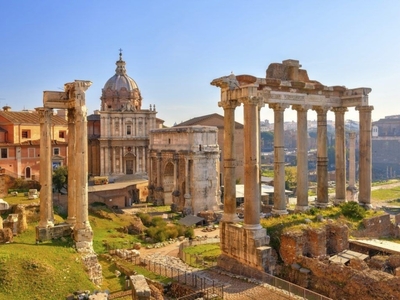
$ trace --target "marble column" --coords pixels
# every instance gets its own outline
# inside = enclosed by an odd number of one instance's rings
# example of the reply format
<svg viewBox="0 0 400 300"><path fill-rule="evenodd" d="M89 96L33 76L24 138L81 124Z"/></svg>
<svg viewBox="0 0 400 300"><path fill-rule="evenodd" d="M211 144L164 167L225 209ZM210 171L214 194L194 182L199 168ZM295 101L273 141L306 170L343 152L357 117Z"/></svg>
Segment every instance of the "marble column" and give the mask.
<svg viewBox="0 0 400 300"><path fill-rule="evenodd" d="M75 145L76 141L75 124L75 113L76 113L74 108L70 108L68 111L68 170L72 170L68 172L68 212L67 223L73 226L76 222L76 212L77 208L76 206L75 191L76 193L75 184L76 186L75 177L75 172L71 171L75 169L75 152L76 154Z"/></svg>
<svg viewBox="0 0 400 300"><path fill-rule="evenodd" d="M372 135L371 113L373 109L373 106L357 106L356 108L359 112L359 120L360 124L359 141L359 195L358 197L359 203L363 205L368 208L372 208L371 201L372 162L372 147L371 143Z"/></svg>
<svg viewBox="0 0 400 300"><path fill-rule="evenodd" d="M223 157L224 175L223 179L224 185L224 213L221 221L231 223L236 223L240 221L236 213L236 180L235 176L236 160L235 137L235 108L241 104L236 100L219 101L218 106L224 108L224 150Z"/></svg>
<svg viewBox="0 0 400 300"><path fill-rule="evenodd" d="M257 135L259 123L258 116L258 108L261 102L259 98L255 97L247 97L239 99L242 104L243 102L244 120L244 223L243 227L246 229L261 229L260 220L260 208L261 204L260 197L260 183L259 144L260 137Z"/></svg>
<svg viewBox="0 0 400 300"><path fill-rule="evenodd" d="M40 182L41 186L40 193L40 220L38 226L39 228L54 227L54 217L52 195L52 163L51 159L52 155L51 132L51 117L53 113L52 109L46 108L36 108L37 113L38 111L40 122Z"/></svg>
<svg viewBox="0 0 400 300"><path fill-rule="evenodd" d="M287 210L285 188L285 163L284 140L284 112L288 105L280 104L269 104L269 107L274 110L274 206L271 213L279 215L286 214L289 212Z"/></svg>
<svg viewBox="0 0 400 300"><path fill-rule="evenodd" d="M328 168L327 145L327 113L329 109L326 107L317 106L312 108L317 112L317 201L315 205L322 208L329 206L328 187Z"/></svg>
<svg viewBox="0 0 400 300"><path fill-rule="evenodd" d="M345 118L344 116L347 109L346 107L337 107L332 109L335 115L335 179L336 183L335 194L335 204L339 204L346 201L346 162L345 139Z"/></svg>
<svg viewBox="0 0 400 300"><path fill-rule="evenodd" d="M295 209L297 211L305 211L309 209L308 200L308 141L307 118L307 112L310 107L305 105L293 105L292 109L297 111L297 187L296 191L297 201Z"/></svg>

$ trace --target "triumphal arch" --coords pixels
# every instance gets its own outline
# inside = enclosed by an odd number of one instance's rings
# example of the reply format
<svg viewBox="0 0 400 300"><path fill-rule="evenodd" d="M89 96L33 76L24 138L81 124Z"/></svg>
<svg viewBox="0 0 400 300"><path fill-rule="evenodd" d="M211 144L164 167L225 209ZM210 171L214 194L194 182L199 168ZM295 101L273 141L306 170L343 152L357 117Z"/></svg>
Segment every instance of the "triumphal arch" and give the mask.
<svg viewBox="0 0 400 300"><path fill-rule="evenodd" d="M40 221L37 227L36 233L38 241L61 236L72 229L76 249L81 252L92 252L93 232L89 222L88 213L88 171L87 150L88 146L87 139L87 109L85 99L85 91L93 84L89 81L79 80L64 85L64 92L44 91L43 102L43 107L37 108L36 109L40 117L40 128L41 132L40 147L40 181L41 185L40 196ZM54 219L52 193L52 172L53 174L51 159L52 155L51 138L51 132L52 128L51 119L53 109L65 109L68 113L68 213L67 224L54 225Z"/></svg>
<svg viewBox="0 0 400 300"><path fill-rule="evenodd" d="M222 254L218 264L226 269L254 275L254 270L271 271L271 248L267 246L269 241L266 231L260 224L260 126L260 109L266 105L274 111L274 206L271 213L278 215L287 214L285 194L285 179L284 166L285 162L284 141L284 111L290 107L297 112L297 211L304 211L308 209L308 152L307 114L310 109L317 113L317 195L316 206L323 208L329 206L328 191L327 119L327 113L330 109L335 115L336 185L335 203L346 202L346 166L345 143L345 113L350 106L359 111L359 203L367 207L371 207L371 112L374 108L367 103L371 88L359 88L349 89L343 86L326 86L315 80L310 80L307 73L296 60L289 59L282 62L269 64L265 78L259 78L249 75L231 75L215 79L210 84L221 88L221 98L218 105L224 109L224 200L224 212L221 229L221 244ZM235 170L236 162L234 140L235 108L243 104L244 115L244 165L245 169L244 182L245 213L243 225L239 225L236 213Z"/></svg>

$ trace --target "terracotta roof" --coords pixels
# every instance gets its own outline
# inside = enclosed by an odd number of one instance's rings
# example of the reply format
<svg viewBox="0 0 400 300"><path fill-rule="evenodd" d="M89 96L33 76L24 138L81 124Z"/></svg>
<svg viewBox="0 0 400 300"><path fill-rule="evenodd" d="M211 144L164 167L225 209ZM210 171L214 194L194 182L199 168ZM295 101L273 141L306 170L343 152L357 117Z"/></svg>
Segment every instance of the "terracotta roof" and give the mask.
<svg viewBox="0 0 400 300"><path fill-rule="evenodd" d="M219 128L223 128L223 123L224 117L219 114L215 113L207 115L206 115L193 118L189 120L183 122L172 127L186 126L199 125L203 125L202 122L202 121L213 118L217 118L217 119L221 120L222 124L213 124L213 126L215 126ZM241 129L244 127L243 124L236 122L235 123L235 128L237 129ZM212 124L207 124L210 125Z"/></svg>
<svg viewBox="0 0 400 300"><path fill-rule="evenodd" d="M10 123L19 124L17 123L26 124L33 124L37 125L40 124L39 115L36 111L29 112L25 111L21 112L5 111L0 111L0 116L10 121ZM63 125L67 126L68 124L67 120L66 120L62 117L56 115L52 115L52 124L55 125Z"/></svg>

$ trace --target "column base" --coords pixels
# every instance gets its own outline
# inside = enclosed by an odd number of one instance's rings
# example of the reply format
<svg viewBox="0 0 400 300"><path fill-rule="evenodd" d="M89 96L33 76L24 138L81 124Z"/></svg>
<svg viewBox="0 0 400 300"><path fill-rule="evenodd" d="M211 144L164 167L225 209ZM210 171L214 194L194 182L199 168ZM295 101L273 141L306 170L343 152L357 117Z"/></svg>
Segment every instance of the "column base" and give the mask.
<svg viewBox="0 0 400 300"><path fill-rule="evenodd" d="M227 214L229 213L223 213L223 215L221 219L221 222L232 223L237 223L241 221L239 217L238 217L236 213L230 214L232 213Z"/></svg>
<svg viewBox="0 0 400 300"><path fill-rule="evenodd" d="M317 208L325 208L333 206L329 203L321 203L317 201L316 200L315 205Z"/></svg>
<svg viewBox="0 0 400 300"><path fill-rule="evenodd" d="M371 209L373 209L373 205L370 203L365 203L359 202L359 205L363 207L368 210Z"/></svg>
<svg viewBox="0 0 400 300"><path fill-rule="evenodd" d="M93 232L90 226L85 228L78 229L74 229L73 233L74 235L75 247L78 252L92 253L94 251L93 248Z"/></svg>
<svg viewBox="0 0 400 300"><path fill-rule="evenodd" d="M335 199L334 202L335 205L339 205L343 203L347 202L347 199Z"/></svg>
<svg viewBox="0 0 400 300"><path fill-rule="evenodd" d="M295 208L295 212L304 212L309 210L311 208L307 205L296 205Z"/></svg>
<svg viewBox="0 0 400 300"><path fill-rule="evenodd" d="M271 212L273 215L287 215L288 213L288 211L286 209L282 210L275 209L273 208Z"/></svg>
<svg viewBox="0 0 400 300"><path fill-rule="evenodd" d="M249 230L258 230L264 228L259 224L243 224L243 228Z"/></svg>

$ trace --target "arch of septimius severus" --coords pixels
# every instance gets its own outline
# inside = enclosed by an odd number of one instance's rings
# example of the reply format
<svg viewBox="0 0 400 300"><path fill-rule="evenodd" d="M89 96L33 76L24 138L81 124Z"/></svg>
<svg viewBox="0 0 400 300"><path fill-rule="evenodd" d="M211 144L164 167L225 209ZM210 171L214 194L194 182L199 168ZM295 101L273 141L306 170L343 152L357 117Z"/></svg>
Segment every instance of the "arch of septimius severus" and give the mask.
<svg viewBox="0 0 400 300"><path fill-rule="evenodd" d="M297 112L297 212L309 209L308 199L307 114L310 109L317 113L317 206L322 208L328 206L327 112L331 109L335 115L336 185L336 203L345 202L346 196L345 114L350 106L359 111L359 203L367 207L371 207L371 112L374 108L367 103L371 88L348 89L343 86L325 86L317 81L309 79L306 70L300 69L301 66L297 60L286 60L281 63L273 63L268 66L265 79L247 75L234 76L233 74L213 80L211 84L221 89L221 99L218 105L224 109L224 152L224 213L221 224L221 244L222 254L219 261L220 266L231 269L238 265L243 275L243 269L268 271L270 258L271 248L267 246L269 238L260 224L260 169L259 120L261 108L267 104L274 112L274 205L272 213L278 215L287 214L285 194L284 151L284 111L290 107ZM237 224L235 180L234 118L235 108L243 104L244 115L244 165L245 169L244 184L245 211L243 225Z"/></svg>

